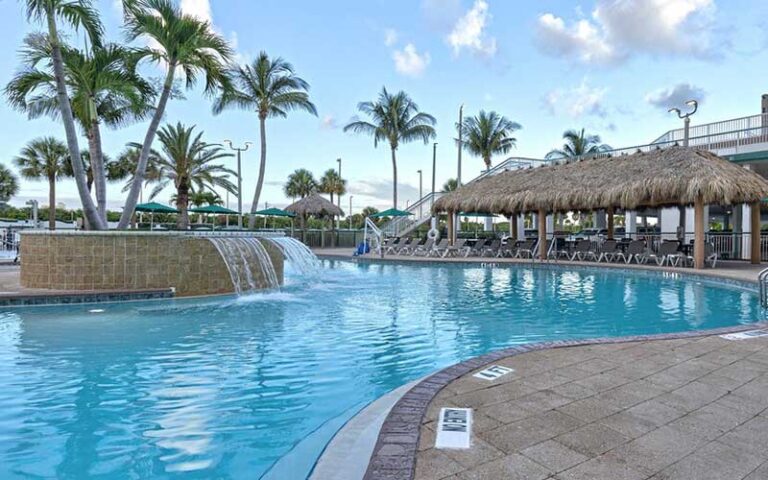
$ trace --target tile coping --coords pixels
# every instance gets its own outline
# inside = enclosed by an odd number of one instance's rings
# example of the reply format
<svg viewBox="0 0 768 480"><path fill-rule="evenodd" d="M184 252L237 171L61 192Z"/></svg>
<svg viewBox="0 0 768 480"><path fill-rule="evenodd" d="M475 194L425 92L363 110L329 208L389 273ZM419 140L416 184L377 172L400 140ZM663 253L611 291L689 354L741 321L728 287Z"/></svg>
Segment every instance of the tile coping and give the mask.
<svg viewBox="0 0 768 480"><path fill-rule="evenodd" d="M73 291L69 292L63 291L16 293L0 295L0 307L14 307L47 306L81 304L90 304L118 302L175 298L175 288L169 288L130 290L101 290Z"/></svg>
<svg viewBox="0 0 768 480"><path fill-rule="evenodd" d="M549 349L602 344L615 344L632 342L689 338L718 335L768 327L768 322L760 322L752 324L714 329L665 334L599 338L580 340L566 340L545 342L514 346L484 354L442 369L424 379L402 396L390 411L381 428L363 480L414 480L416 457L421 425L429 405L435 396L446 386L455 380L481 367L505 358L529 352Z"/></svg>

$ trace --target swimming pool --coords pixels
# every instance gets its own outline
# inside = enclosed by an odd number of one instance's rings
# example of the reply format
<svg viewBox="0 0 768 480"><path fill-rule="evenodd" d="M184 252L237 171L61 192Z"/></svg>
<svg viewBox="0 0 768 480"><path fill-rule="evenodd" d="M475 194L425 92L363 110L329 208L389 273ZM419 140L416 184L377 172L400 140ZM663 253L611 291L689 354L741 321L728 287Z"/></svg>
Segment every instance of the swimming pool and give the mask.
<svg viewBox="0 0 768 480"><path fill-rule="evenodd" d="M570 270L516 266L492 268L455 265L360 264L326 261L318 277L309 279L288 275L288 285L279 291L245 297L8 309L0 317L0 478L56 477L61 478L304 478L329 439L343 423L366 404L390 390L447 365L509 345L548 340L677 332L750 323L764 318L755 293L717 283L602 270ZM277 461L279 474L269 471Z"/></svg>

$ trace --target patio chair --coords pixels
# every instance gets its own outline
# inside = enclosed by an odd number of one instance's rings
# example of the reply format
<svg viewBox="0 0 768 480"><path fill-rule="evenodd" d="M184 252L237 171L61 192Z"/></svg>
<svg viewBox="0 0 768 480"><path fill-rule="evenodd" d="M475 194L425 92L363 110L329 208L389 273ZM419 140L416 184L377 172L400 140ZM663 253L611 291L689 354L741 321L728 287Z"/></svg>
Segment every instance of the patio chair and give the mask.
<svg viewBox="0 0 768 480"><path fill-rule="evenodd" d="M483 250L487 244L488 240L484 239L478 239L472 247L467 247L463 253L465 257L473 256L482 256Z"/></svg>
<svg viewBox="0 0 768 480"><path fill-rule="evenodd" d="M644 240L634 240L630 242L625 251L618 251L614 256L614 261L623 261L627 264L630 264L634 259L637 264L643 264L647 263L648 257L646 251L646 245Z"/></svg>
<svg viewBox="0 0 768 480"><path fill-rule="evenodd" d="M539 240L530 239L532 240L526 240L521 243L517 249L515 256L515 258L528 258L533 259L535 250Z"/></svg>
<svg viewBox="0 0 768 480"><path fill-rule="evenodd" d="M654 260L658 266L668 265L677 267L685 258L679 250L680 243L677 241L665 241L660 245L657 253L648 254L648 260Z"/></svg>
<svg viewBox="0 0 768 480"><path fill-rule="evenodd" d="M574 251L570 259L572 261L577 259L581 261L585 261L589 259L596 261L599 259L594 249L592 240L578 240L574 249Z"/></svg>
<svg viewBox="0 0 768 480"><path fill-rule="evenodd" d="M718 258L718 254L715 250L714 244L709 242L705 243L705 264L709 264L711 268L715 268ZM693 266L695 262L694 254L684 256L683 261L684 266Z"/></svg>
<svg viewBox="0 0 768 480"><path fill-rule="evenodd" d="M464 252L469 250L469 247L465 246L467 239L459 238L461 239L457 239L454 245L447 247L442 254L442 258L446 258L450 256L457 256L464 253Z"/></svg>
<svg viewBox="0 0 768 480"><path fill-rule="evenodd" d="M600 253L598 257L597 261L600 262L604 260L607 262L613 262L617 258L617 254L621 252L619 246L618 241L614 240L605 240L600 249Z"/></svg>
<svg viewBox="0 0 768 480"><path fill-rule="evenodd" d="M486 256L486 254L492 257L496 257L501 247L501 240L495 238L491 243L485 246L482 250L480 256Z"/></svg>
<svg viewBox="0 0 768 480"><path fill-rule="evenodd" d="M511 239L509 239L506 244L501 245L496 255L497 258L502 258L507 257L514 258L517 252L517 243Z"/></svg>
<svg viewBox="0 0 768 480"><path fill-rule="evenodd" d="M435 240L429 237L425 243L417 246L411 251L411 256L418 256L427 255L434 248Z"/></svg>
<svg viewBox="0 0 768 480"><path fill-rule="evenodd" d="M429 251L427 253L428 258L432 256L438 257L442 256L449 247L449 238L444 238L436 245Z"/></svg>
<svg viewBox="0 0 768 480"><path fill-rule="evenodd" d="M416 247L420 244L421 240L420 238L412 238L409 242L397 250L397 255L407 255L411 254Z"/></svg>
<svg viewBox="0 0 768 480"><path fill-rule="evenodd" d="M382 246L385 254L396 253L398 249L406 244L407 239L403 238L390 239L391 238L386 240L390 242L385 246L387 247Z"/></svg>
<svg viewBox="0 0 768 480"><path fill-rule="evenodd" d="M570 257L570 253L569 249L568 244L565 237L557 236L553 238L554 243L552 248L548 254L548 258L557 260L563 257L567 259Z"/></svg>

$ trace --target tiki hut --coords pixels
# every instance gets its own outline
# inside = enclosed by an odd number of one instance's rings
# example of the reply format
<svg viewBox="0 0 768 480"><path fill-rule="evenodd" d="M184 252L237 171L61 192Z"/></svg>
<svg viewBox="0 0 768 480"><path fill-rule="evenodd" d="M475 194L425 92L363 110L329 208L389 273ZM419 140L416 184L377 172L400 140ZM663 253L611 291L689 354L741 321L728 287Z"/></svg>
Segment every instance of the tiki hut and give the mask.
<svg viewBox="0 0 768 480"><path fill-rule="evenodd" d="M759 263L760 201L768 195L768 181L759 175L707 151L683 147L671 147L628 155L564 161L541 167L505 172L476 181L440 198L433 207L434 212L483 212L504 214L510 217L530 212L539 214L539 237L546 244L546 214L553 213L605 209L608 213L608 229L611 236L613 228L613 212L618 209L629 210L693 205L695 210L695 262L697 269L704 266L704 206L708 204L723 205L752 204L752 260ZM541 248L542 259L546 254L546 248Z"/></svg>
<svg viewBox="0 0 768 480"><path fill-rule="evenodd" d="M306 217L313 216L317 218L330 218L333 229L333 218L337 216L341 217L345 214L340 208L319 194L315 193L308 196L290 205L283 210L294 213L301 219L301 227L305 232ZM321 246L325 245L325 235L321 233Z"/></svg>

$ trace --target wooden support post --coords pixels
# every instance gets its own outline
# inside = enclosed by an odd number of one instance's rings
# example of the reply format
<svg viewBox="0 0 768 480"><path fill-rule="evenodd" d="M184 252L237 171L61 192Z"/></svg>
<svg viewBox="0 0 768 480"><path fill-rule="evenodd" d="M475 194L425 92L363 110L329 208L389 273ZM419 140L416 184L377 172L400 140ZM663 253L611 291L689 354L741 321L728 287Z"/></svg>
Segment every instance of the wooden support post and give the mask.
<svg viewBox="0 0 768 480"><path fill-rule="evenodd" d="M542 260L546 260L547 256L547 219L546 210L540 209L537 214L538 220L539 240L538 238L539 246L539 258Z"/></svg>
<svg viewBox="0 0 768 480"><path fill-rule="evenodd" d="M610 206L607 210L607 239L614 239L614 208Z"/></svg>
<svg viewBox="0 0 768 480"><path fill-rule="evenodd" d="M751 216L750 214L751 244L751 264L761 264L761 202L755 202L750 205Z"/></svg>
<svg viewBox="0 0 768 480"><path fill-rule="evenodd" d="M705 239L704 212L704 204L702 196L698 195L695 200L694 207L694 269L705 269L705 252L706 248Z"/></svg>
<svg viewBox="0 0 768 480"><path fill-rule="evenodd" d="M510 223L511 239L513 242L518 240L517 239L519 238L518 225L518 214L513 214L510 218Z"/></svg>
<svg viewBox="0 0 768 480"><path fill-rule="evenodd" d="M453 245L453 241L455 237L454 232L455 227L454 224L454 220L455 216L453 211L447 211L447 230L449 245Z"/></svg>

